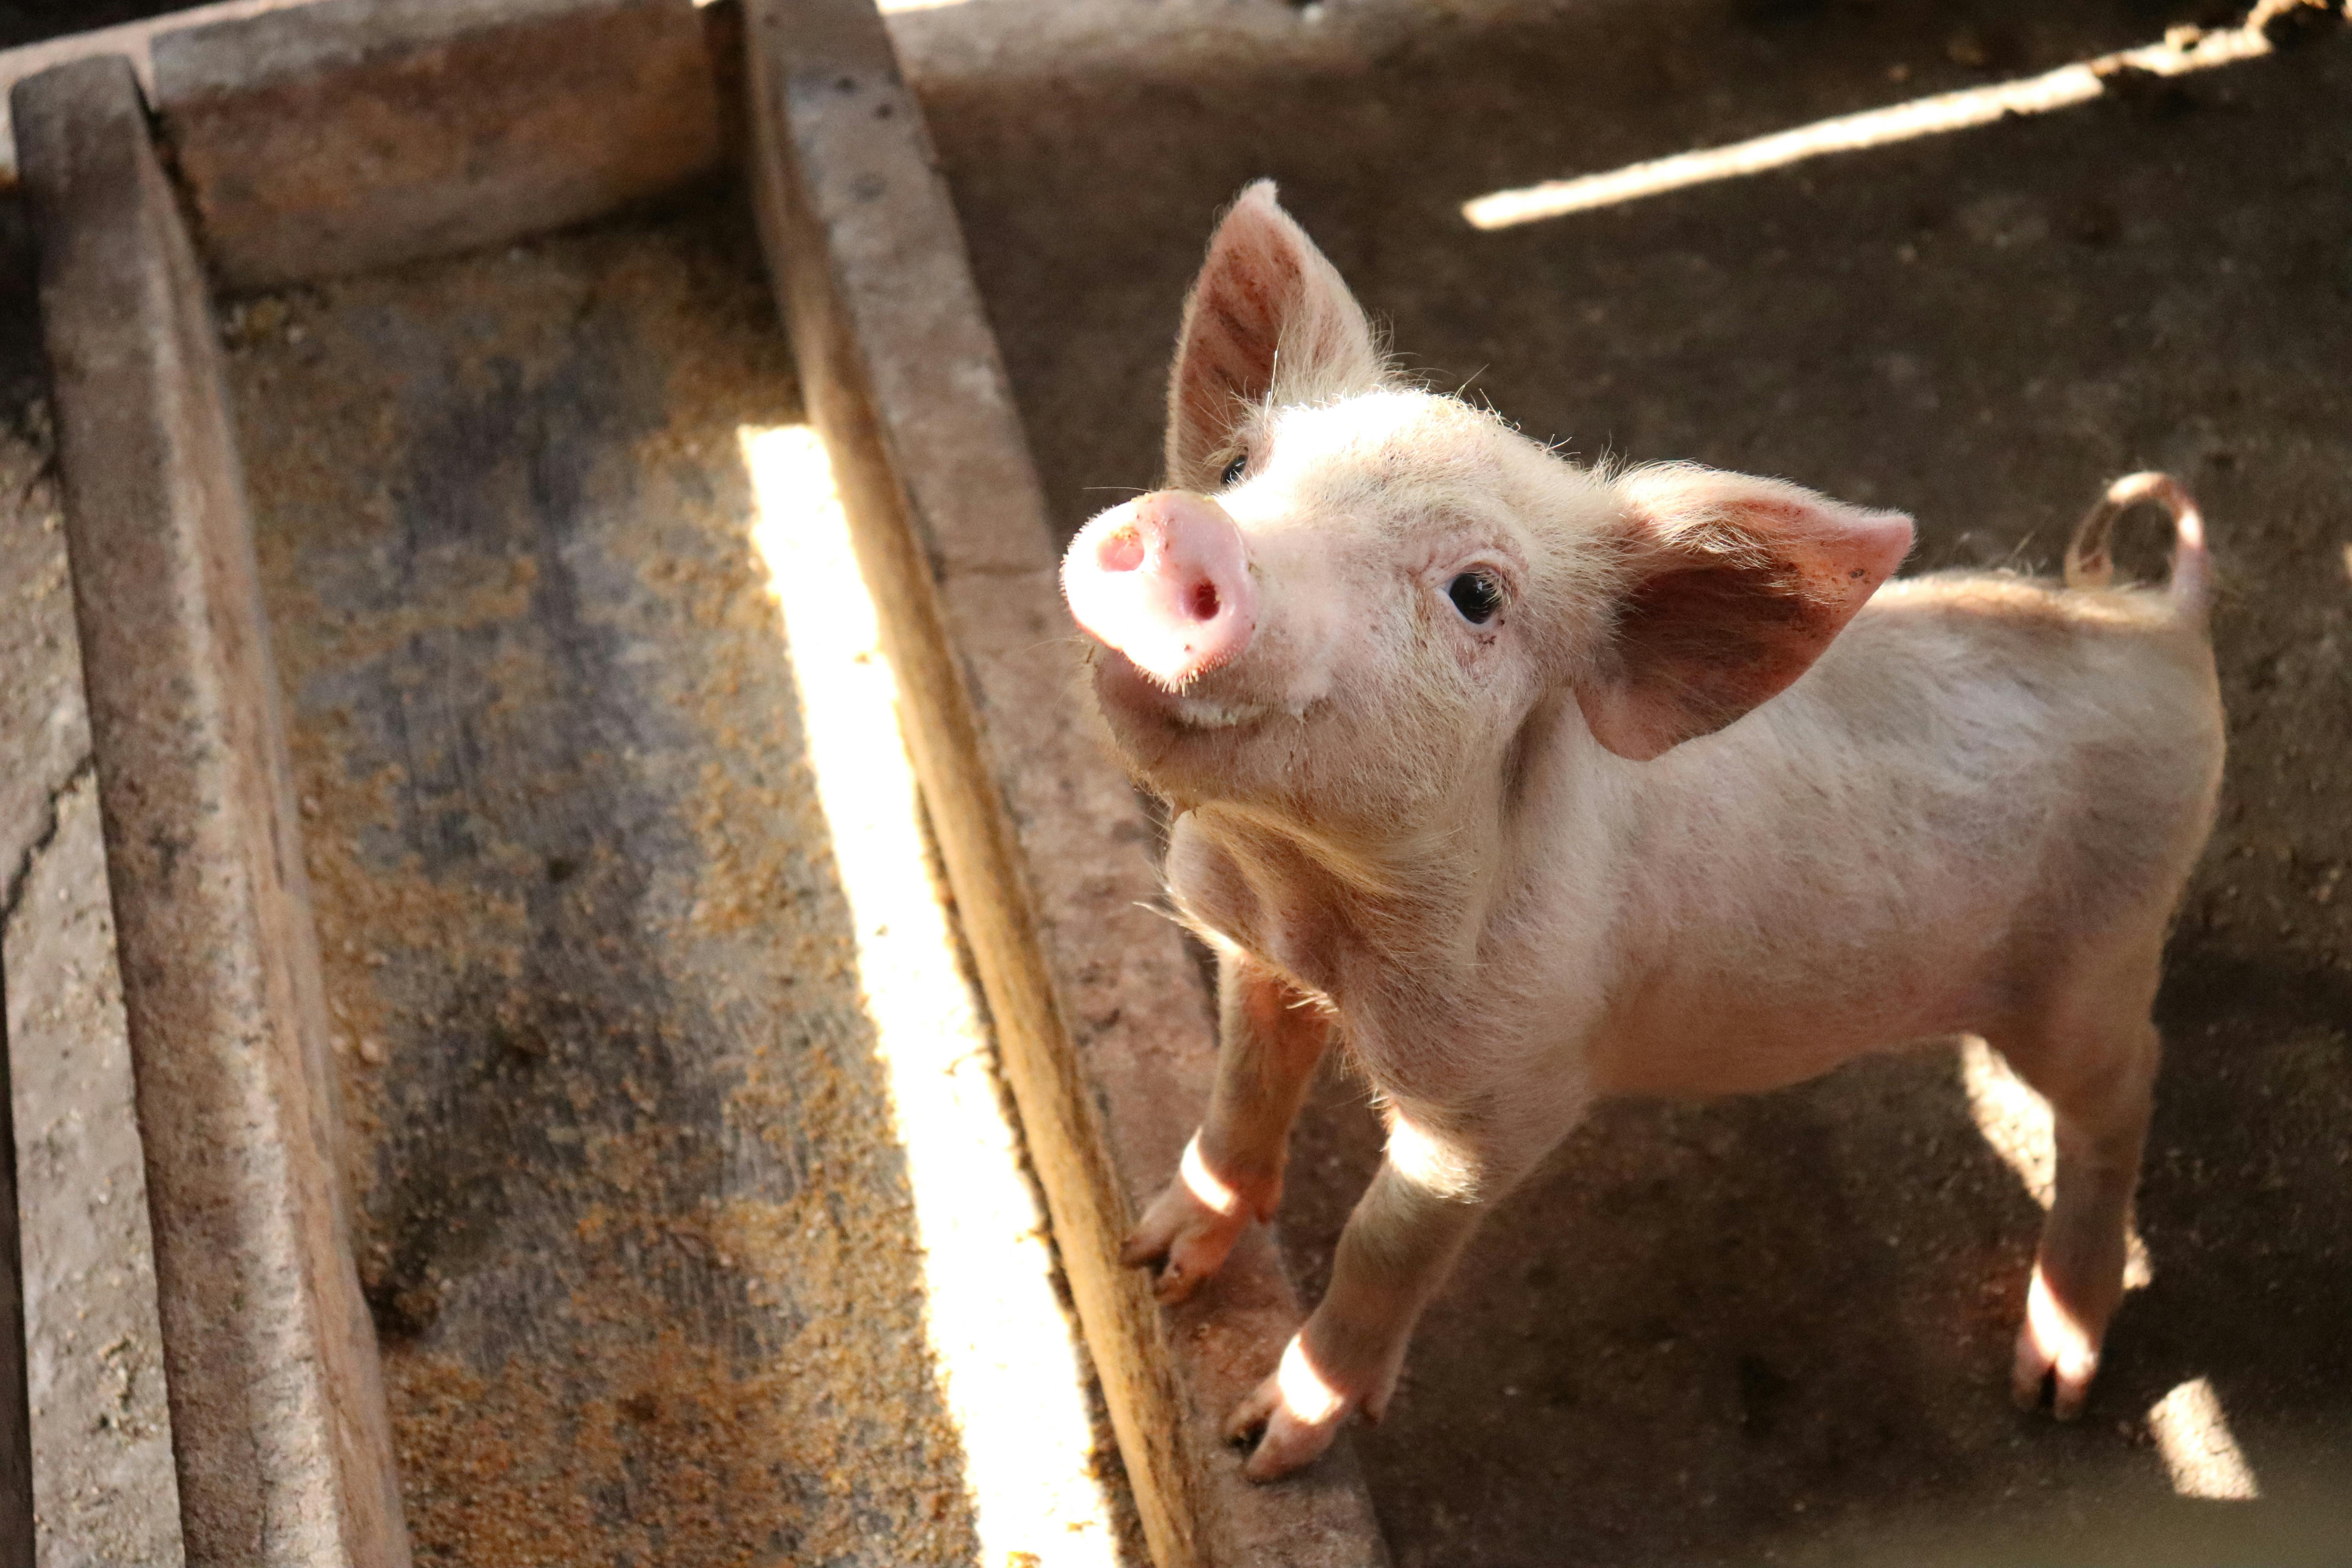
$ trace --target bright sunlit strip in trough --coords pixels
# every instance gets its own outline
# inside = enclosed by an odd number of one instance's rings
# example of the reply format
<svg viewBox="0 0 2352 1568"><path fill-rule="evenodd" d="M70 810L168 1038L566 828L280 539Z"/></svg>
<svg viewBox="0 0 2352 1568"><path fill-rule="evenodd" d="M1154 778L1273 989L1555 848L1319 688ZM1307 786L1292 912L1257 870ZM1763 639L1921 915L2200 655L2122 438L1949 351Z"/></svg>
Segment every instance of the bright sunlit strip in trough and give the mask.
<svg viewBox="0 0 2352 1568"><path fill-rule="evenodd" d="M2186 1497L2226 1500L2252 1500L2260 1497L2258 1483L2226 1421L2218 1396L2208 1380L2200 1377L2174 1386L2149 1412L2148 1425L2177 1494Z"/></svg>
<svg viewBox="0 0 2352 1568"><path fill-rule="evenodd" d="M919 794L896 715L896 692L824 448L807 427L745 428L739 437L758 506L752 539L781 608L802 706L804 737L842 886L854 917L859 980L887 1079L921 1237L929 1332L949 1413L960 1431L983 1562L1049 1568L1114 1568L1118 1556L1108 1501L1088 1468L1092 1443L1081 1358L1054 1289L1045 1227L991 1074L986 1037L931 876L919 815Z"/></svg>
<svg viewBox="0 0 2352 1568"><path fill-rule="evenodd" d="M2257 27L2251 26L2168 38L2165 42L2076 63L2032 78L1942 94L1843 116L1721 147L1681 153L1604 173L1492 193L1464 204L1463 216L1478 229L1494 230L1788 166L1810 159L1987 124L2010 114L2040 114L2084 103L2101 95L2105 77L2126 68L2172 77L2269 54L2272 46Z"/></svg>

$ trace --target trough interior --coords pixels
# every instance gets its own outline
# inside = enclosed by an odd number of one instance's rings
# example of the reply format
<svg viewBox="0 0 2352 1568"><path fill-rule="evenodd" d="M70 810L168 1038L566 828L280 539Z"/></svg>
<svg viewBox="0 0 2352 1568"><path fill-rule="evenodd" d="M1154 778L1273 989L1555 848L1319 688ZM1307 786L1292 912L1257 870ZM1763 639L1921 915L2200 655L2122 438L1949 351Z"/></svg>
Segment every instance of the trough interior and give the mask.
<svg viewBox="0 0 2352 1568"><path fill-rule="evenodd" d="M290 736L359 1207L358 1267L380 1336L410 1528L420 1563L967 1563L1027 1550L1039 1563L1139 1562L1132 1520L1103 1489L1118 1462L1096 1409L960 954L949 940L915 969L876 973L875 947L908 914L946 926L919 837L902 823L921 908L877 916L845 882L798 643L864 596L846 559L813 569L808 541L839 531L739 192L580 233L236 302L226 314L228 363ZM1010 1186L1016 1201L942 1235L910 1168L908 1083L894 1095L877 992L946 992L950 1032L897 1044L965 1085L965 1118L995 1131L1000 1167L957 1179ZM1020 1456L958 1417L939 1336L1006 1279L1027 1285L1015 1327L1046 1325L1076 1431L1030 1420ZM924 1263L961 1248L988 1264L945 1300ZM905 767L887 698L853 721ZM983 1383L1020 1352L982 1345ZM1013 1458L1024 1496L989 1472Z"/></svg>

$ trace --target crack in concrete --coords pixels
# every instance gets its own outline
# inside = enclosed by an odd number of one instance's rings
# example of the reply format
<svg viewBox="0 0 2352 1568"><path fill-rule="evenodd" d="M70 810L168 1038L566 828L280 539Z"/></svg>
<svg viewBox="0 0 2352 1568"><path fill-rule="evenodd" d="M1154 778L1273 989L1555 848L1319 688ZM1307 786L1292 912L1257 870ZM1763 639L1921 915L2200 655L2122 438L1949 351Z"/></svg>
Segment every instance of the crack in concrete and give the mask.
<svg viewBox="0 0 2352 1568"><path fill-rule="evenodd" d="M4 895L0 895L0 937L13 922L34 870L44 853L53 846L60 829L62 816L60 805L63 796L94 777L94 754L83 752L64 780L47 792L45 820L41 828L23 852L7 879Z"/></svg>

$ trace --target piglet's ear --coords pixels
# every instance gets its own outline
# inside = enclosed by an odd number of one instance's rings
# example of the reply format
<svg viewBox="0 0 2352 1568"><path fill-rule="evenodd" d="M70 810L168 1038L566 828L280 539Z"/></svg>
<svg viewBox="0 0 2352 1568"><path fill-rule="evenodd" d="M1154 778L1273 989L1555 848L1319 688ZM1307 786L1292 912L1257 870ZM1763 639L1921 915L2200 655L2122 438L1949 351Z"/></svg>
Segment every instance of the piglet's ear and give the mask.
<svg viewBox="0 0 2352 1568"><path fill-rule="evenodd" d="M1279 205L1272 181L1260 181L1248 187L1221 222L1186 306L1170 387L1166 454L1170 486L1201 491L1214 489L1238 419L1272 392L1286 401L1315 401L1375 387L1382 380L1381 359L1368 321L1335 268Z"/></svg>
<svg viewBox="0 0 2352 1568"><path fill-rule="evenodd" d="M1729 724L1797 680L1899 563L1912 544L1912 522L1905 515L1848 507L1790 484L1681 464L1633 470L1616 484L1625 510L1629 580L1620 597L1614 637L1596 675L1577 689L1580 706L1596 739L1619 755L1643 761Z"/></svg>

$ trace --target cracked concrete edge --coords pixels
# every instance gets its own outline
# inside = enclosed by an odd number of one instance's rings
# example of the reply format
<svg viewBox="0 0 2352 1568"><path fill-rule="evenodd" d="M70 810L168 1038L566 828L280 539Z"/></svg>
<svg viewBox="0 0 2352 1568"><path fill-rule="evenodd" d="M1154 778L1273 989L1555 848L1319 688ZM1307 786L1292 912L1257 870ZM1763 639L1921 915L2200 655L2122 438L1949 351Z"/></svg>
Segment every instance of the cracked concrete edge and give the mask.
<svg viewBox="0 0 2352 1568"><path fill-rule="evenodd" d="M199 1564L404 1567L409 1560L373 1337L359 1290L338 1176L316 942L293 823L285 743L253 561L249 522L202 274L150 139L146 111L128 61L79 60L17 84L12 101L39 267L39 295L57 427L58 469L152 1221L166 1382L187 1558Z"/></svg>
<svg viewBox="0 0 2352 1568"><path fill-rule="evenodd" d="M54 802L89 754L87 719L80 697L79 665L72 647L74 632L44 405L12 411L22 428L0 429L0 495L10 499L0 513L0 751L12 764L0 772L0 887L14 889L26 872L35 844L54 831Z"/></svg>
<svg viewBox="0 0 2352 1568"><path fill-rule="evenodd" d="M88 763L87 729L81 721L70 612L66 601L63 542L57 527L44 408L37 398L19 392L0 433L0 754L15 764L0 773L0 1005L12 1016L38 987L37 976L8 972L9 928L25 929L14 917L58 831L58 798ZM49 1319L41 1289L44 1186L11 1154L0 1167L0 1223L9 1233L0 1250L0 1563L11 1568L58 1559L36 1524L42 1500L37 1489L75 1458L75 1446L39 1418L45 1347L61 1326ZM38 1071L18 1029L0 1017L0 1037L9 1048L0 1058L0 1080L22 1087ZM10 1094L6 1146L20 1151L34 1146L45 1118L18 1092ZM0 263L8 269L0 298L22 312L30 300L7 291L28 281L12 223ZM27 384L19 364L12 386Z"/></svg>
<svg viewBox="0 0 2352 1568"><path fill-rule="evenodd" d="M0 928L0 959L22 1227L33 1477L39 1568L106 1564L134 1568L174 1568L184 1561L163 1367L152 1242L92 763L87 756L52 799L51 830L28 856Z"/></svg>
<svg viewBox="0 0 2352 1568"><path fill-rule="evenodd" d="M1360 1568L1388 1560L1349 1446L1284 1487L1252 1488L1219 1434L1230 1405L1269 1370L1300 1316L1296 1294L1265 1233L1253 1232L1213 1285L1172 1316L1116 1254L1138 1205L1172 1173L1191 1120L1205 1103L1215 1055L1205 994L1174 925L1160 915L1150 824L1097 738L1058 594L1056 553L1039 487L936 157L872 0L755 0L747 16L755 192L763 238L813 419L830 453L899 688L914 758L1071 1287L1155 1561L1163 1568L1223 1563Z"/></svg>
<svg viewBox="0 0 2352 1568"><path fill-rule="evenodd" d="M206 258L226 288L253 289L501 243L572 224L670 192L722 166L720 90L706 34L715 24L688 0L320 0L315 3L158 35L152 42L157 112Z"/></svg>
<svg viewBox="0 0 2352 1568"><path fill-rule="evenodd" d="M62 827L64 801L68 793L88 782L94 771L92 760L86 752L73 763L64 780L47 792L42 815L19 851L10 858L5 881L0 881L0 931L5 931L16 918L43 857L53 847Z"/></svg>

